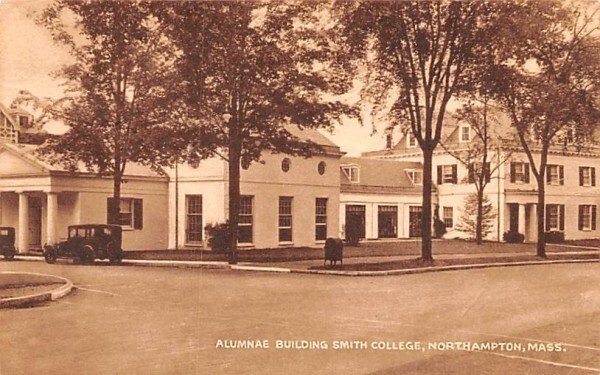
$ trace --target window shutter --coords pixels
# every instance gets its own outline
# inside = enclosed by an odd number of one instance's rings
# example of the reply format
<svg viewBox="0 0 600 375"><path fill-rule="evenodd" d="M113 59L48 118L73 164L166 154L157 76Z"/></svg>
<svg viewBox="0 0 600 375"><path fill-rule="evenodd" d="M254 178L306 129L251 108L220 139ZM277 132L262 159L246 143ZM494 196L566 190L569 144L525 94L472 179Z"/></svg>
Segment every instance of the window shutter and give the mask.
<svg viewBox="0 0 600 375"><path fill-rule="evenodd" d="M584 206L580 205L578 207L578 228L580 231L583 230L583 214Z"/></svg>
<svg viewBox="0 0 600 375"><path fill-rule="evenodd" d="M591 184L592 186L596 186L595 175L595 169L593 166L591 169Z"/></svg>
<svg viewBox="0 0 600 375"><path fill-rule="evenodd" d="M524 181L525 183L529 183L530 182L530 178L529 163L524 163Z"/></svg>
<svg viewBox="0 0 600 375"><path fill-rule="evenodd" d="M108 197L107 200L107 224L113 224L118 225L119 223L119 215L120 209L119 200L118 200L113 197ZM111 209L112 206L112 211ZM112 212L113 214L110 213Z"/></svg>
<svg viewBox="0 0 600 375"><path fill-rule="evenodd" d="M583 167L579 167L579 186L583 186L584 184Z"/></svg>
<svg viewBox="0 0 600 375"><path fill-rule="evenodd" d="M546 205L545 210L545 227L546 231L549 231L550 229L550 214L549 205Z"/></svg>
<svg viewBox="0 0 600 375"><path fill-rule="evenodd" d="M559 167L558 165L559 179L559 183L560 185L564 185L564 166L560 165Z"/></svg>
<svg viewBox="0 0 600 375"><path fill-rule="evenodd" d="M443 183L442 168L441 164L440 166L439 164L437 167L437 184L440 185Z"/></svg>
<svg viewBox="0 0 600 375"><path fill-rule="evenodd" d="M559 205L559 220L560 218L559 225L559 230L564 231L565 217L565 205Z"/></svg>
<svg viewBox="0 0 600 375"><path fill-rule="evenodd" d="M143 200L141 199L134 199L133 202L134 207L133 208L133 223L134 229L142 229L143 227Z"/></svg>
<svg viewBox="0 0 600 375"><path fill-rule="evenodd" d="M475 181L474 165L475 164L472 163L468 164L468 182L469 184L473 184Z"/></svg>
<svg viewBox="0 0 600 375"><path fill-rule="evenodd" d="M591 208L591 224L592 230L596 230L596 218L597 212L596 205L592 205Z"/></svg>
<svg viewBox="0 0 600 375"><path fill-rule="evenodd" d="M551 182L551 178L550 167L548 164L546 167L546 182L549 183Z"/></svg>
<svg viewBox="0 0 600 375"><path fill-rule="evenodd" d="M453 165L452 166L452 182L453 184L457 184L457 165L455 164Z"/></svg>
<svg viewBox="0 0 600 375"><path fill-rule="evenodd" d="M516 181L516 167L515 163L511 163L510 166L510 181L511 183L515 183Z"/></svg>

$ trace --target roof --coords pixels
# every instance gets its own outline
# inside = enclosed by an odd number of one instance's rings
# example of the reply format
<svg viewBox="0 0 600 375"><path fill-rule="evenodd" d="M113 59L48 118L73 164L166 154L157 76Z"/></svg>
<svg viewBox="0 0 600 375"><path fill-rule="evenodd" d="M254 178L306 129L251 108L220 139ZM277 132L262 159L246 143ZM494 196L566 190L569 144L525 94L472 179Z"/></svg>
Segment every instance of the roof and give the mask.
<svg viewBox="0 0 600 375"><path fill-rule="evenodd" d="M342 157L340 161L341 166L354 165L359 168L359 182L351 182L343 171L340 171L341 185L341 192L347 192L370 193L400 193L412 192L419 193L422 189L421 185L414 185L407 173L407 170L421 170L423 165L419 162L412 162L389 160L349 157Z"/></svg>
<svg viewBox="0 0 600 375"><path fill-rule="evenodd" d="M0 104L0 113L1 111L4 115L14 128L14 129L18 131L19 130L19 126L17 122L15 122L12 116L11 111L10 109L6 107L1 103Z"/></svg>
<svg viewBox="0 0 600 375"><path fill-rule="evenodd" d="M36 151L39 146L26 144L11 144L7 143L1 145L0 148L4 148L15 153L44 170L49 172L68 173L73 172L61 164L53 164L38 155ZM164 176L150 168L151 167L135 163L128 163L126 168L124 177L145 177L164 178ZM84 164L79 162L74 173L79 174L96 174L95 172L91 172L86 168Z"/></svg>
<svg viewBox="0 0 600 375"><path fill-rule="evenodd" d="M324 135L317 129L305 127L301 128L297 125L289 124L284 126L284 129L293 135L301 140L315 143L323 148L325 152L340 155L344 154L340 150L339 146L337 145Z"/></svg>

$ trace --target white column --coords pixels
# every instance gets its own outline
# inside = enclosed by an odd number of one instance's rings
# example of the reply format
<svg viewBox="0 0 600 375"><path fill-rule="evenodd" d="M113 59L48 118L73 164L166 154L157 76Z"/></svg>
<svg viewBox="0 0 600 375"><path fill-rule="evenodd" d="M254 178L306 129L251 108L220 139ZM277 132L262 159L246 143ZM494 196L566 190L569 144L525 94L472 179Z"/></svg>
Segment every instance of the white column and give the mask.
<svg viewBox="0 0 600 375"><path fill-rule="evenodd" d="M525 205L523 204L519 204L518 207L518 232L524 235L525 235L526 226L525 220L526 222L525 209Z"/></svg>
<svg viewBox="0 0 600 375"><path fill-rule="evenodd" d="M24 253L28 251L29 247L29 203L27 194L23 192L18 192L19 197L18 218L18 244L17 248L19 253Z"/></svg>
<svg viewBox="0 0 600 375"><path fill-rule="evenodd" d="M529 225L529 238L526 239L531 242L536 242L537 240L537 204L531 204L530 207L530 214L529 216L530 220Z"/></svg>
<svg viewBox="0 0 600 375"><path fill-rule="evenodd" d="M49 244L57 244L57 231L58 209L58 195L55 191L46 193L47 197L47 214L46 229L47 233L46 238L46 242Z"/></svg>
<svg viewBox="0 0 600 375"><path fill-rule="evenodd" d="M403 238L408 236L405 236L404 221L404 204L400 203L398 205L398 209L397 228L398 226L397 233L397 237L399 238Z"/></svg>

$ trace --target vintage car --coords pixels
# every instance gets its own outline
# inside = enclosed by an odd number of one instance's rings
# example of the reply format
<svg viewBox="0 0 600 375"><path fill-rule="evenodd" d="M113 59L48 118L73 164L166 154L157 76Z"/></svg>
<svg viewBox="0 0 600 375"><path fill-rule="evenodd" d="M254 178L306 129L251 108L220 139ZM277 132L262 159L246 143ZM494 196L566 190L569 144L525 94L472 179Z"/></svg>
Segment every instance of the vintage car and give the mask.
<svg viewBox="0 0 600 375"><path fill-rule="evenodd" d="M57 258L72 258L82 263L93 263L95 259L108 259L113 264L121 262L122 256L122 232L121 227L117 225L95 224L88 224L84 225L73 225L68 227L68 238L56 245L48 245L44 246L44 257L47 263L53 264Z"/></svg>
<svg viewBox="0 0 600 375"><path fill-rule="evenodd" d="M11 227L0 227L0 252L6 260L12 260L16 252L15 245L15 229Z"/></svg>

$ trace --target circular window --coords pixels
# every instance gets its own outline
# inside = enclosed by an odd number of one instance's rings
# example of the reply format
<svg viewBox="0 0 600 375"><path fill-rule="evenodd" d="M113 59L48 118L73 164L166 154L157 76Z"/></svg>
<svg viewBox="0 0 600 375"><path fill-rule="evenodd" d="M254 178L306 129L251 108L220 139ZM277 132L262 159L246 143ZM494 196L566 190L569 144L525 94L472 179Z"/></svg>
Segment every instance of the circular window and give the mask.
<svg viewBox="0 0 600 375"><path fill-rule="evenodd" d="M241 164L242 169L246 170L248 169L250 165L250 161L246 159L242 159Z"/></svg>
<svg viewBox="0 0 600 375"><path fill-rule="evenodd" d="M318 172L321 176L322 175L325 173L326 167L326 163L322 161L318 163Z"/></svg>
<svg viewBox="0 0 600 375"><path fill-rule="evenodd" d="M282 162L281 167L282 171L287 172L288 172L290 168L291 162L289 158L284 158Z"/></svg>

